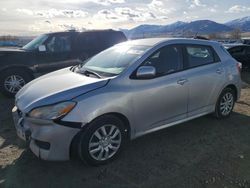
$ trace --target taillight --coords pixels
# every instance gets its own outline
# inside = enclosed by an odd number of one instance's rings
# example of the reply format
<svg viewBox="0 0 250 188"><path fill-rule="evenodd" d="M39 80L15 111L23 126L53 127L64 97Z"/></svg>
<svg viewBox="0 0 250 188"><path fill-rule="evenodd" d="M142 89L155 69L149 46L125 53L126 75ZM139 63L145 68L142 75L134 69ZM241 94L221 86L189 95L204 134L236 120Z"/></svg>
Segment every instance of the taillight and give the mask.
<svg viewBox="0 0 250 188"><path fill-rule="evenodd" d="M239 72L240 73L241 73L242 67L242 63L238 62L237 62L236 66L237 64L237 68Z"/></svg>

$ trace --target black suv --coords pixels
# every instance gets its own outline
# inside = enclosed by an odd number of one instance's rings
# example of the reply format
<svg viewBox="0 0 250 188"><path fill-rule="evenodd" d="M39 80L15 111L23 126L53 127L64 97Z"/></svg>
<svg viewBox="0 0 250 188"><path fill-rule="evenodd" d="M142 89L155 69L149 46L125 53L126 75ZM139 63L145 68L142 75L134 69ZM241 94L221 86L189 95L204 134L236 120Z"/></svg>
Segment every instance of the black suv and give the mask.
<svg viewBox="0 0 250 188"><path fill-rule="evenodd" d="M22 86L36 77L43 74L62 68L76 65L96 54L116 44L128 40L123 33L119 31L109 30L94 30L96 31L78 32L74 31L50 33L39 36L20 49L10 48L8 49L4 48L0 48L0 91L7 96L14 96Z"/></svg>
<svg viewBox="0 0 250 188"><path fill-rule="evenodd" d="M228 51L231 55L233 57L238 61L242 63L242 69L244 70L248 70L249 72L250 68L250 45L241 44L237 44L237 45L226 46Z"/></svg>

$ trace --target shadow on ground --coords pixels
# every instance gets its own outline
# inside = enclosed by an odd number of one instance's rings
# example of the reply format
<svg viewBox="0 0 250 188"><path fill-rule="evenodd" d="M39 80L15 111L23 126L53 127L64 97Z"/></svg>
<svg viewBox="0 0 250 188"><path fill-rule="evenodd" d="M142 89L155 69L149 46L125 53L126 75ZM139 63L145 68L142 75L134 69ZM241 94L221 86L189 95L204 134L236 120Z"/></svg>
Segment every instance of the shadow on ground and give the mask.
<svg viewBox="0 0 250 188"><path fill-rule="evenodd" d="M14 105L14 100L10 98L4 98L4 97L0 95L0 137L3 140L0 139L0 150L10 145L15 145L19 146L23 145L17 137L13 137L13 135L15 135L14 125L12 120L11 111ZM2 140L3 142L1 142Z"/></svg>
<svg viewBox="0 0 250 188"><path fill-rule="evenodd" d="M236 113L233 113L230 119L218 120L210 116L204 117L163 130L137 139L129 143L124 152L117 160L110 164L100 167L90 167L78 161L62 162L48 162L39 160L27 149L22 154L14 163L6 166L2 166L1 173L0 185L7 187L80 187L106 187L110 188L115 187L197 187L249 187L250 173L250 117Z"/></svg>

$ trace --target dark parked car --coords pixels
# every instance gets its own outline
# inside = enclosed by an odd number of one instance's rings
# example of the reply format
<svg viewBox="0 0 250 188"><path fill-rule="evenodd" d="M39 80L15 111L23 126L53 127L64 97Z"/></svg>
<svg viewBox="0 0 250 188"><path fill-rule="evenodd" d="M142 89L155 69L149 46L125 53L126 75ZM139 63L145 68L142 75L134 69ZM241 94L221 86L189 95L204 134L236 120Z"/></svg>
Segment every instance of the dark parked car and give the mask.
<svg viewBox="0 0 250 188"><path fill-rule="evenodd" d="M227 45L225 46L230 54L231 54L233 58L234 57L237 61L242 63L242 69L245 70L250 70L250 45L240 44L236 44L238 45Z"/></svg>
<svg viewBox="0 0 250 188"><path fill-rule="evenodd" d="M18 49L10 48L0 48L0 91L7 96L13 96L28 82L36 77L49 72L66 67L76 65L98 53L116 44L128 40L123 33L119 31L109 30L93 30L95 31L79 32L73 31L44 34L39 36L23 47Z"/></svg>

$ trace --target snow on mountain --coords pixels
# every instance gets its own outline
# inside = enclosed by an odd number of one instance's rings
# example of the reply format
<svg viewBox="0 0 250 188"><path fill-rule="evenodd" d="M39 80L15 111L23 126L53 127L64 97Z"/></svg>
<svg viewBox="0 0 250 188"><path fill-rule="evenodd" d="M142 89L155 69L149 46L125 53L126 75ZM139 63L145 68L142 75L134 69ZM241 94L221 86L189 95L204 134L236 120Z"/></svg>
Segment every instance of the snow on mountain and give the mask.
<svg viewBox="0 0 250 188"><path fill-rule="evenodd" d="M123 30L125 34L126 34L128 38L140 38L146 36L154 36L168 34L180 36L186 33L190 33L197 34L195 33L202 34L207 34L221 32L228 32L233 30L232 28L223 24L220 24L213 21L207 20L197 20L199 21L187 22L183 22L179 21L168 25L141 25L134 28L130 30Z"/></svg>
<svg viewBox="0 0 250 188"><path fill-rule="evenodd" d="M246 17L245 17L233 20L226 23L224 24L232 28L236 28L241 30L244 31L250 31L250 16Z"/></svg>

